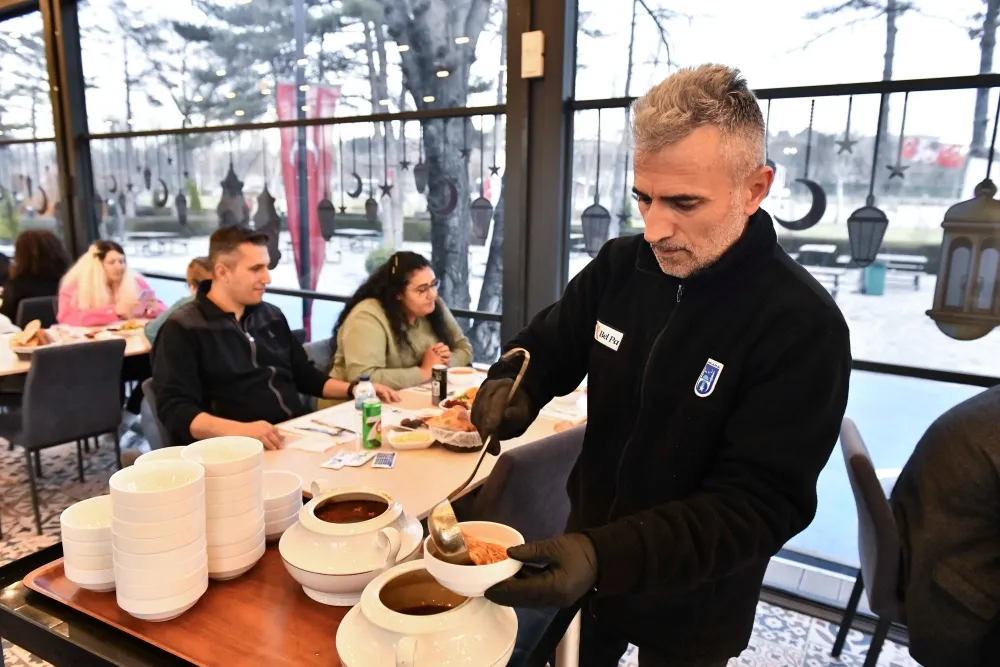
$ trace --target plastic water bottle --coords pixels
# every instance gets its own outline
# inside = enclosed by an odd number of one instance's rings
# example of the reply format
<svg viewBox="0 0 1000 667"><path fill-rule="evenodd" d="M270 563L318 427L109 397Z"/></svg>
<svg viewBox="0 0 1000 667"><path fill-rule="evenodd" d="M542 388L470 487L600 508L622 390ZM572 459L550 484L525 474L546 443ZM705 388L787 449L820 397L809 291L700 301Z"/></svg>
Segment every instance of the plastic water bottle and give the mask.
<svg viewBox="0 0 1000 667"><path fill-rule="evenodd" d="M373 384L371 383L369 375L360 375L359 381L354 390L355 409L361 411L365 400L378 398Z"/></svg>

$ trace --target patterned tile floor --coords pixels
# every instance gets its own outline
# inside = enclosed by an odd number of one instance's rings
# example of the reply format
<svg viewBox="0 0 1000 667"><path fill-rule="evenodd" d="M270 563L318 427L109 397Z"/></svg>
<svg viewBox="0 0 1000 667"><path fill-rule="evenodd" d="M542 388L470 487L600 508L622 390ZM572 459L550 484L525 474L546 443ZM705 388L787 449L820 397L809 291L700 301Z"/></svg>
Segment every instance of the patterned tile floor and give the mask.
<svg viewBox="0 0 1000 667"><path fill-rule="evenodd" d="M58 514L66 507L77 501L107 492L107 480L115 469L112 442L104 439L100 448L85 455L86 482L81 485L76 479L75 445L67 445L42 451L43 478L40 482L39 493L42 503L44 535L38 536L35 532L23 455L19 449L11 451L0 442L0 487L3 491L0 509L3 537L0 541L0 565L57 542L59 530ZM752 637L748 647L741 656L730 661L729 667L862 667L870 637L855 631L851 633L847 646L839 661L828 656L837 630L836 625L765 603L759 603ZM904 647L887 641L878 661L879 667L918 667ZM35 667L48 664L3 640L3 653L6 667ZM621 667L636 667L636 650L630 649L620 663Z"/></svg>

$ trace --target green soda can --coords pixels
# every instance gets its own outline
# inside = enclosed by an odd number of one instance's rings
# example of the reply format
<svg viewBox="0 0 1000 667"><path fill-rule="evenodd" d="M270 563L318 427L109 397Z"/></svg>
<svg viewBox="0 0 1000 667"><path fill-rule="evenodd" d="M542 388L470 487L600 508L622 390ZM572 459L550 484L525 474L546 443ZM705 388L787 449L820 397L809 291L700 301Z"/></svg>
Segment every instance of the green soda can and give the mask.
<svg viewBox="0 0 1000 667"><path fill-rule="evenodd" d="M362 444L365 449L376 449L381 447L381 401L376 398L364 400L362 407Z"/></svg>

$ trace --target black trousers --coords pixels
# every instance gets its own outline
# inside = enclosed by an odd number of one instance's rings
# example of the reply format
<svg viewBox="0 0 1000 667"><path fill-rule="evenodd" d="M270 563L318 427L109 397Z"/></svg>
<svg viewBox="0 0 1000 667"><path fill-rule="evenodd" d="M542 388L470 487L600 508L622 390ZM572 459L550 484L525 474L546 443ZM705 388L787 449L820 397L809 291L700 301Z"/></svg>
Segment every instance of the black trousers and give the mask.
<svg viewBox="0 0 1000 667"><path fill-rule="evenodd" d="M135 388L125 401L125 410L135 415L139 415L143 395L141 385L143 381L151 376L151 364L149 355L140 355L125 358L123 363L122 378L124 394L124 383L135 382Z"/></svg>
<svg viewBox="0 0 1000 667"><path fill-rule="evenodd" d="M628 641L609 628L599 623L586 606L581 611L581 635L579 655L579 667L616 667L628 647ZM668 661L666 658L639 647L639 667L726 667L728 660L716 661L698 661L681 664L675 661Z"/></svg>

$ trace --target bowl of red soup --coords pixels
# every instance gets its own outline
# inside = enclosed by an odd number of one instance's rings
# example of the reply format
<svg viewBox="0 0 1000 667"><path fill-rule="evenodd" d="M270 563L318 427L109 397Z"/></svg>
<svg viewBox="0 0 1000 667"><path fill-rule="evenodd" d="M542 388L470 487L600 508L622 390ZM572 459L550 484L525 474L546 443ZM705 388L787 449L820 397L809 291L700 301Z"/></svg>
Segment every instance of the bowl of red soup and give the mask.
<svg viewBox="0 0 1000 667"><path fill-rule="evenodd" d="M486 590L495 584L514 576L520 569L523 563L507 557L507 548L524 544L524 538L517 530L502 524L483 521L471 521L459 523L472 561L472 565L456 565L439 558L437 548L432 538L428 537L424 544L424 558L427 570L440 585L457 594L469 597L482 596Z"/></svg>
<svg viewBox="0 0 1000 667"><path fill-rule="evenodd" d="M400 504L388 493L369 487L333 487L323 480L318 480L312 484L312 499L299 510L298 521L282 534L279 544L279 551L287 571L303 588L306 595L322 603L338 606L351 606L357 603L365 586L380 573L396 564L415 558L423 536L423 530L419 522L405 512Z"/></svg>

